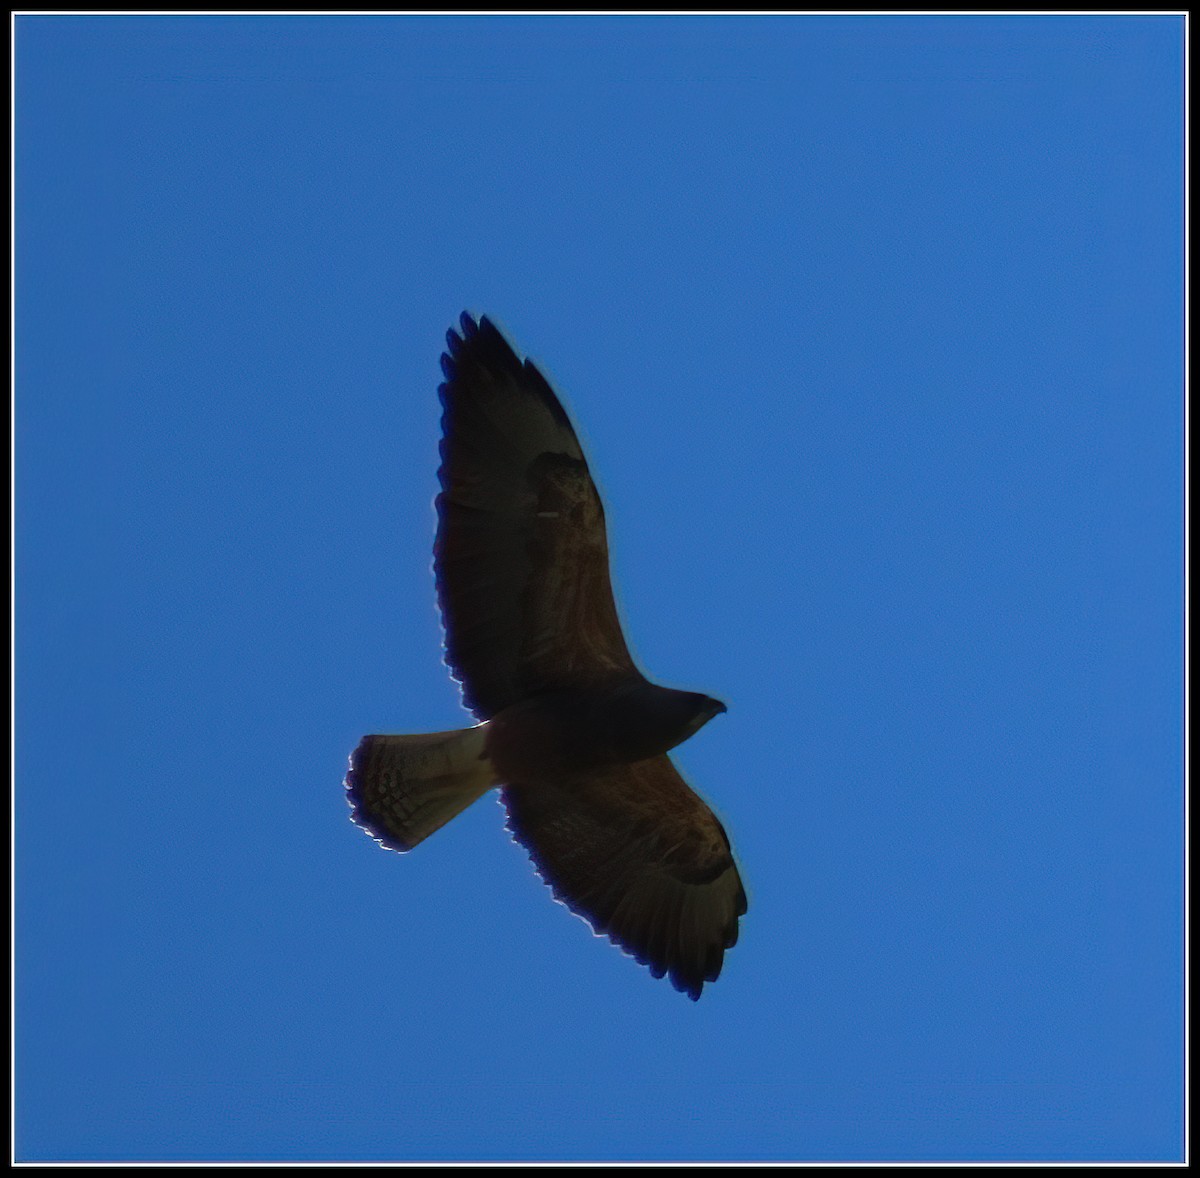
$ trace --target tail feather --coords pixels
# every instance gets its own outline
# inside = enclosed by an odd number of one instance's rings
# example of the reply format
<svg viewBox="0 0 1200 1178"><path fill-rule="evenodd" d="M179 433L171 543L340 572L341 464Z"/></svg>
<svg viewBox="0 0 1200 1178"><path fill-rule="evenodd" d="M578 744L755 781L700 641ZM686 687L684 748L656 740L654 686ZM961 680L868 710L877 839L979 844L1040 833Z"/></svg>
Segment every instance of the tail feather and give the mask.
<svg viewBox="0 0 1200 1178"><path fill-rule="evenodd" d="M499 783L485 749L485 723L468 729L420 735L365 735L351 756L345 784L352 819L386 848L407 852Z"/></svg>

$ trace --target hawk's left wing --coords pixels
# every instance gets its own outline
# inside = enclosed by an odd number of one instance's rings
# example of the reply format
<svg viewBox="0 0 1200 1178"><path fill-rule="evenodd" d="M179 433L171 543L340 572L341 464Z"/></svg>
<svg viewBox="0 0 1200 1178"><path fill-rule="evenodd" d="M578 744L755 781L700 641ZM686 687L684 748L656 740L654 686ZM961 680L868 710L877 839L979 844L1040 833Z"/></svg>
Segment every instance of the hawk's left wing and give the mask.
<svg viewBox="0 0 1200 1178"><path fill-rule="evenodd" d="M718 978L725 950L737 943L739 917L747 911L747 899L724 829L703 800L687 786L667 754L644 761L615 766L552 786L509 784L501 793L509 814L509 829L526 849L556 898L660 977L667 973L675 987L697 1000L704 982Z"/></svg>

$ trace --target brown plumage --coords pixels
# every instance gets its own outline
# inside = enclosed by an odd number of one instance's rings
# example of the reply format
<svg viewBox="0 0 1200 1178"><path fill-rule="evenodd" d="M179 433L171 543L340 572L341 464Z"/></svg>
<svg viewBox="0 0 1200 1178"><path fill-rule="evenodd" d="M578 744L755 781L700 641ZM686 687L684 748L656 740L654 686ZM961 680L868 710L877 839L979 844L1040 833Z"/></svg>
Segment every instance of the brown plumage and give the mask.
<svg viewBox="0 0 1200 1178"><path fill-rule="evenodd" d="M345 782L353 819L386 847L406 852L494 786L501 786L510 829L559 900L619 946L694 999L719 974L725 950L735 944L746 898L724 829L678 773L666 752L726 708L706 695L660 687L642 677L626 646L611 589L603 508L573 428L553 391L530 361L521 362L490 320L463 315L461 336L450 330L440 394L444 410L434 578L446 636L446 660L479 724L465 730L411 736L367 735L354 751Z"/></svg>

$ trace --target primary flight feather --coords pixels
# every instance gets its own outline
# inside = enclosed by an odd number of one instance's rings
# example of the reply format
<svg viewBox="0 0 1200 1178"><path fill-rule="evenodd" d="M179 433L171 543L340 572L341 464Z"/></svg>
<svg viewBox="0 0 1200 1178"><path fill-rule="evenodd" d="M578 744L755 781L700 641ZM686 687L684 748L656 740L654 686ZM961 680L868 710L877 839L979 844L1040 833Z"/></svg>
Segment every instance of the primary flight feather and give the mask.
<svg viewBox="0 0 1200 1178"><path fill-rule="evenodd" d="M440 396L443 407L434 569L448 665L462 688L464 702L481 723L471 728L432 734L365 736L352 754L345 784L353 819L385 847L407 852L493 787L500 787L510 829L559 900L651 970L694 999L720 972L725 950L735 945L747 898L722 824L680 776L667 753L726 707L710 696L652 685L637 669L626 646L611 590L604 512L577 437L555 393L530 361L521 362L492 322L462 314L460 334L448 331Z"/></svg>

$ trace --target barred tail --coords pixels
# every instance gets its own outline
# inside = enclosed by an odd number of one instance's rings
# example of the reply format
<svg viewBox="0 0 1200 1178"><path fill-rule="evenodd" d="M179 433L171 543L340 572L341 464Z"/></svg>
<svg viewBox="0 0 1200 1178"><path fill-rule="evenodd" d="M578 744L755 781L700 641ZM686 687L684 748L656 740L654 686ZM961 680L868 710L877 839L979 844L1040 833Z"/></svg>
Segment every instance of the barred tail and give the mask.
<svg viewBox="0 0 1200 1178"><path fill-rule="evenodd" d="M467 729L420 735L366 735L351 755L345 786L353 820L386 848L407 852L499 783L485 749L486 723Z"/></svg>

